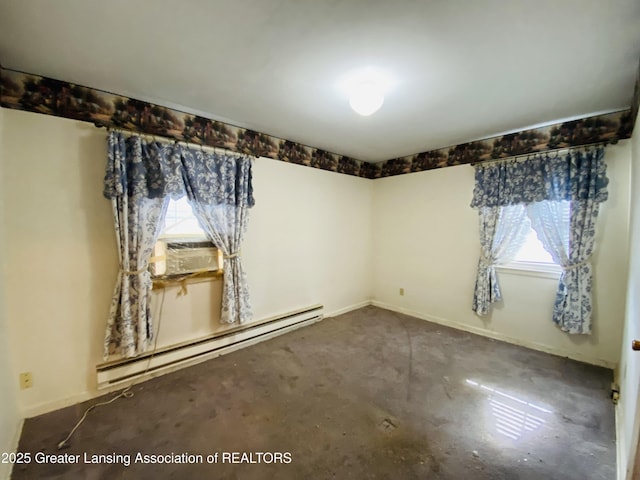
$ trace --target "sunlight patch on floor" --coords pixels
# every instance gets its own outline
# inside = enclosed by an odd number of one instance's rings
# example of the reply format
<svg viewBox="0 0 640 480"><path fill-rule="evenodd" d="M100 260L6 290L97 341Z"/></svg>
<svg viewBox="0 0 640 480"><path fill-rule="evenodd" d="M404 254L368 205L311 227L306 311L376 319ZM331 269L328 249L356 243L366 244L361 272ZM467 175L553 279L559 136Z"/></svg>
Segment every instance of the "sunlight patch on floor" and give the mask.
<svg viewBox="0 0 640 480"><path fill-rule="evenodd" d="M546 423L545 417L553 413L551 410L518 397L469 379L466 379L467 384L480 389L488 394L488 400L494 423L495 429L498 433L513 440L518 440L527 433L536 431Z"/></svg>

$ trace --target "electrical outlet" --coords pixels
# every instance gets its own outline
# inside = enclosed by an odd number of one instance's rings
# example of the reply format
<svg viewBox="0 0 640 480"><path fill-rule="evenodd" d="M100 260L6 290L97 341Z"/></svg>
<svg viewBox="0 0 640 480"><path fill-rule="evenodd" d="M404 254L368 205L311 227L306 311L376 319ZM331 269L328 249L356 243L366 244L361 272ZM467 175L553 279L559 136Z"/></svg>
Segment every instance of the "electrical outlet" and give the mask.
<svg viewBox="0 0 640 480"><path fill-rule="evenodd" d="M22 389L27 389L32 387L33 386L33 382L32 373L30 372L24 372L19 375L20 387Z"/></svg>
<svg viewBox="0 0 640 480"><path fill-rule="evenodd" d="M399 294L400 296L404 296L405 292L404 288L400 288L399 290Z"/></svg>

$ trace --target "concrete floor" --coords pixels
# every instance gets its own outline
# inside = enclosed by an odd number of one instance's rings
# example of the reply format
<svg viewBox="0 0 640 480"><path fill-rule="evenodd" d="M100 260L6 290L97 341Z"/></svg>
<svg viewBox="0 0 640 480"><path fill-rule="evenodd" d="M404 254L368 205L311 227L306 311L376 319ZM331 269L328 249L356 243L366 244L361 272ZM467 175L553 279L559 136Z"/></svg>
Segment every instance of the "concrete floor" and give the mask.
<svg viewBox="0 0 640 480"><path fill-rule="evenodd" d="M59 452L55 448L92 401L25 421L20 451L80 455L80 464L31 463L14 467L13 479L153 479L182 478L249 479L370 479L615 479L614 408L608 397L613 372L470 334L373 307L367 307L134 387L135 396L94 410L72 439L70 448ZM203 464L134 464L137 453L155 455L172 453L202 455ZM258 452L289 452L291 463L246 463L259 460ZM90 461L93 454L121 454L120 463L84 463L85 452ZM223 462L222 453L239 452L238 463ZM207 456L218 453L218 463L207 464ZM275 457L267 454L260 459L271 462ZM131 455L131 464L125 467L125 455Z"/></svg>

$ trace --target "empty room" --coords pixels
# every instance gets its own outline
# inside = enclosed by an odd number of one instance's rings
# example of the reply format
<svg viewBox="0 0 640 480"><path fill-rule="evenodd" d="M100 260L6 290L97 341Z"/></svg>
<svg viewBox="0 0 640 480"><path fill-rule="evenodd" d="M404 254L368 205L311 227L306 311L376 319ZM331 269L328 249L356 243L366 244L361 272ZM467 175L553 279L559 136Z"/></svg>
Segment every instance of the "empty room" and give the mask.
<svg viewBox="0 0 640 480"><path fill-rule="evenodd" d="M640 137L640 3L635 0L448 1L278 0L196 1L0 0L0 479L189 478L238 479L640 479Z"/></svg>

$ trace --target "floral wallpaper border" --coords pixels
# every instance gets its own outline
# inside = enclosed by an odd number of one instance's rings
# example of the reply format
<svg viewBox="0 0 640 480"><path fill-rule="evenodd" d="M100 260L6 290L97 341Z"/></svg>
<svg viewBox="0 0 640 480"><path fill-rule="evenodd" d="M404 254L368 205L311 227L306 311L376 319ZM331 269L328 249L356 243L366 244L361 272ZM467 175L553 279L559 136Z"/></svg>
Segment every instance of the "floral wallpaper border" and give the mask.
<svg viewBox="0 0 640 480"><path fill-rule="evenodd" d="M365 162L262 133L150 103L67 82L0 67L0 103L2 107L29 111L95 123L100 126L120 128L141 133L161 136L196 144L222 148L251 155L260 156L346 174L371 178L370 165Z"/></svg>
<svg viewBox="0 0 640 480"><path fill-rule="evenodd" d="M632 109L580 119L415 154L378 163L370 163L225 123L146 102L58 80L0 67L0 103L2 107L29 111L90 122L100 126L113 127L204 145L223 148L238 152L365 178L373 179L493 159L601 142L613 143L631 136L640 98L640 80L636 81Z"/></svg>
<svg viewBox="0 0 640 480"><path fill-rule="evenodd" d="M619 140L630 138L633 128L634 118L630 109L617 112L589 117L499 136L388 160L381 163L374 178L385 177L457 165L481 162L483 161L541 152L596 143L615 143Z"/></svg>

